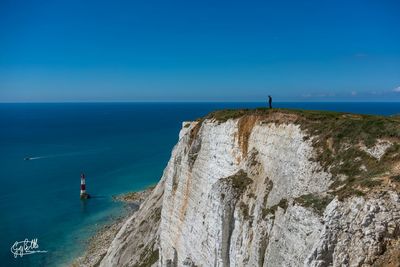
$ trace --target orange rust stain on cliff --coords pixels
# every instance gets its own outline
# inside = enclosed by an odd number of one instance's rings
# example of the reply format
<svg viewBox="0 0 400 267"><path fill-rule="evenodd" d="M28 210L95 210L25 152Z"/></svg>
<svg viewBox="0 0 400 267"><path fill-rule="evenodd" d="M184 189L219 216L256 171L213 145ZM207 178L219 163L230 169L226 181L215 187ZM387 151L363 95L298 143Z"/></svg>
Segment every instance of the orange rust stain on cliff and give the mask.
<svg viewBox="0 0 400 267"><path fill-rule="evenodd" d="M238 124L238 143L242 153L242 159L245 158L248 152L248 144L250 136L251 133L255 124L258 120L258 116L251 115L249 116L245 116L240 118Z"/></svg>

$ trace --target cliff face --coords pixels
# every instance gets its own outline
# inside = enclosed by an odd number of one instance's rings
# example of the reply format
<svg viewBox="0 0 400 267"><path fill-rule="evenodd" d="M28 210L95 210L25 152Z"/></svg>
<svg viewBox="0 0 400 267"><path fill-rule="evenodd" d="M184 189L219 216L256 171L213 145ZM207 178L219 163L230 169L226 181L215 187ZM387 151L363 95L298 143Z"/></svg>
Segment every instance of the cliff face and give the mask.
<svg viewBox="0 0 400 267"><path fill-rule="evenodd" d="M342 114L325 114L284 111L226 111L215 113L200 121L184 123L178 143L175 147L159 184L153 193L120 231L102 262L103 266L119 265L159 266L374 266L400 264L400 202L399 198L400 166L400 121L396 119L377 118Z"/></svg>

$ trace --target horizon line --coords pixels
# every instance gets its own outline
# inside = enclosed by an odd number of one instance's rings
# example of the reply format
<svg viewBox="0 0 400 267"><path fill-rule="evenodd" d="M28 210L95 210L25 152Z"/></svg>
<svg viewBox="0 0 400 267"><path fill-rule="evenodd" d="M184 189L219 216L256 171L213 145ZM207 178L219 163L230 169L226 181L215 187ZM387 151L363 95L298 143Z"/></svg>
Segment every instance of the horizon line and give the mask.
<svg viewBox="0 0 400 267"><path fill-rule="evenodd" d="M114 104L127 104L131 103L140 104L150 104L154 103L161 104L182 104L189 103L187 104L193 103L195 104L210 103L265 103L268 101L4 101L6 102L0 101L0 104ZM274 103L399 103L400 105L400 100L395 101L389 100L376 101L360 100L342 100L334 101L330 100L326 101L298 101L288 100L286 101L274 101Z"/></svg>

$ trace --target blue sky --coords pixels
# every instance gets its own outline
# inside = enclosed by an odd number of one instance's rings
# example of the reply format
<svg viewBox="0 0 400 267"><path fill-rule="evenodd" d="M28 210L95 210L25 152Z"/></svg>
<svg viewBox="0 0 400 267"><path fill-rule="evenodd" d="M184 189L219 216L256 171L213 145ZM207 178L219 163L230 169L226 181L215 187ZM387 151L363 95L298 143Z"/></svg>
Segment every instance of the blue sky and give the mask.
<svg viewBox="0 0 400 267"><path fill-rule="evenodd" d="M165 0L127 1L37 0L33 1L1 0L0 5L0 102L121 101L262 101L271 93L276 101L400 101L400 2L380 0L344 1L337 0L281 1L183 1Z"/></svg>

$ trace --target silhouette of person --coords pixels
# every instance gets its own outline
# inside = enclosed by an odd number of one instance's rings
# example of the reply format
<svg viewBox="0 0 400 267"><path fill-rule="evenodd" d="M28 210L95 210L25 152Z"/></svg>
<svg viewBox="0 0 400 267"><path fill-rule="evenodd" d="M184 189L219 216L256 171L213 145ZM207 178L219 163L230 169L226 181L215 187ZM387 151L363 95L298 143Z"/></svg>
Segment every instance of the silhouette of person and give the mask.
<svg viewBox="0 0 400 267"><path fill-rule="evenodd" d="M269 94L268 98L269 98L268 102L269 104L269 108L272 109L272 98Z"/></svg>

